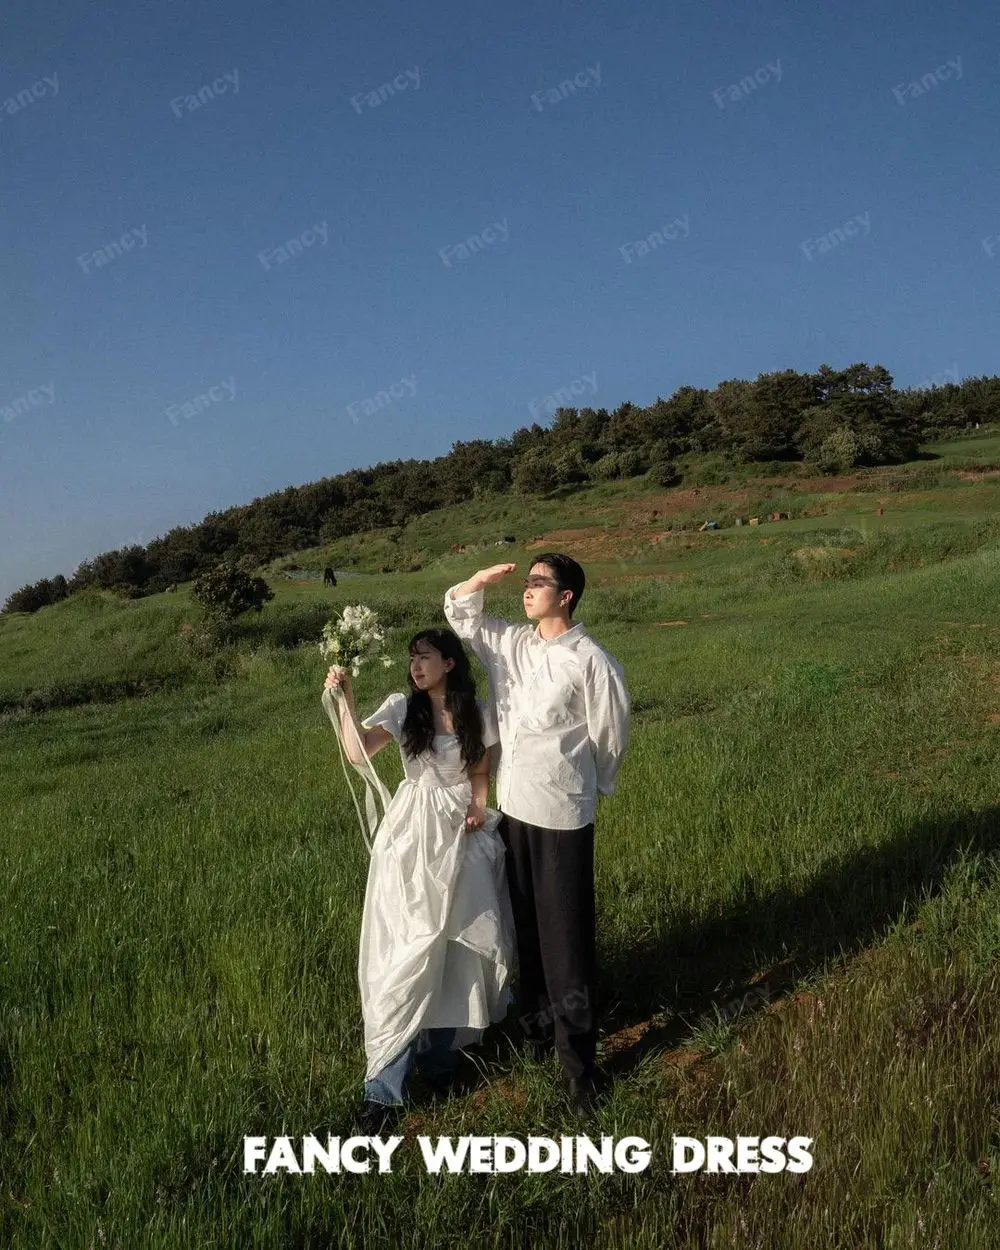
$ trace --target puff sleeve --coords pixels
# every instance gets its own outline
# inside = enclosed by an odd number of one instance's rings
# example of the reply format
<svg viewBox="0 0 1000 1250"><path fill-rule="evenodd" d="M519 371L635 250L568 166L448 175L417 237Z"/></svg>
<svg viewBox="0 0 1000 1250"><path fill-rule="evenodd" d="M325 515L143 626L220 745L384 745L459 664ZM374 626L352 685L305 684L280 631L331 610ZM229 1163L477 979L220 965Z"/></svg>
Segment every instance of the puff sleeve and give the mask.
<svg viewBox="0 0 1000 1250"><path fill-rule="evenodd" d="M407 702L406 695L397 692L389 695L375 712L361 722L363 728L368 729L379 727L383 728L390 732L395 740L399 741L403 722L405 718Z"/></svg>

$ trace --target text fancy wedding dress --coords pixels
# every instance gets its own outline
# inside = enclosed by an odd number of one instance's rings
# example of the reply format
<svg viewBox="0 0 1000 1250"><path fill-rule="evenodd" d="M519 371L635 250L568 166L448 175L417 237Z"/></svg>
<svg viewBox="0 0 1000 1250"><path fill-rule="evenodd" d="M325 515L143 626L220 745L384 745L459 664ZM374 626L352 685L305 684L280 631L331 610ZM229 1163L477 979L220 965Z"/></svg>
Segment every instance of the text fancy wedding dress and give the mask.
<svg viewBox="0 0 1000 1250"><path fill-rule="evenodd" d="M501 814L487 807L484 827L469 831L464 824L472 793L455 734L437 734L434 749L410 760L401 749L405 778L391 797L363 749L353 724L346 728L363 763L353 765L365 781L367 832L352 786L350 791L371 854L360 939L358 972L364 1020L368 1080L373 1078L425 1028L456 1028L455 1048L479 1041L488 1025L505 1017L515 962L515 948L502 842L496 830ZM407 703L406 695L393 692L362 725L387 729L399 745ZM328 688L321 697L337 735L343 765L346 752L334 693ZM486 747L499 741L491 709L480 699ZM379 823L375 797L385 813Z"/></svg>

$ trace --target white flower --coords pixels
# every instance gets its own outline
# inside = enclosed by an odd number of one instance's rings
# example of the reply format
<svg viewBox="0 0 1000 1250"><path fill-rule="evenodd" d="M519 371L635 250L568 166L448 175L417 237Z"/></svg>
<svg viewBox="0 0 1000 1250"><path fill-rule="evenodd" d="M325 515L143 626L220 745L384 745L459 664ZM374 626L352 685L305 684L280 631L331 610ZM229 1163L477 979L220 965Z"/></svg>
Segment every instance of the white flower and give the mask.
<svg viewBox="0 0 1000 1250"><path fill-rule="evenodd" d="M345 667L349 666L353 676L357 676L362 665L368 660L380 660L384 668L392 664L391 658L384 654L385 631L379 624L375 613L367 605L345 605L339 619L324 624L319 649L325 659L335 658L338 663Z"/></svg>

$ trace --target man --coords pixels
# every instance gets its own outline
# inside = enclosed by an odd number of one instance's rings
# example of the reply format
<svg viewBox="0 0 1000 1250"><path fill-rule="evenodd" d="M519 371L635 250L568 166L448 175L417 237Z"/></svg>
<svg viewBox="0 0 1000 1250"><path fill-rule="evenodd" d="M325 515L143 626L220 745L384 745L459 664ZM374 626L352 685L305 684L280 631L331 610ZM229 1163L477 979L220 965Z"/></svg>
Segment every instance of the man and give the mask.
<svg viewBox="0 0 1000 1250"><path fill-rule="evenodd" d="M631 702L621 666L570 618L584 593L585 575L580 565L568 555L551 553L536 558L523 589L524 614L537 625L514 624L484 615L484 587L501 581L517 567L511 563L491 566L445 592L445 614L454 631L472 647L486 668L496 705L500 739L497 797L518 949L520 976L519 1007L525 1032L537 1057L555 1042L574 1107L583 1113L600 1089L596 1062L596 945L594 883L594 818L598 794L614 794L617 771L629 740Z"/></svg>

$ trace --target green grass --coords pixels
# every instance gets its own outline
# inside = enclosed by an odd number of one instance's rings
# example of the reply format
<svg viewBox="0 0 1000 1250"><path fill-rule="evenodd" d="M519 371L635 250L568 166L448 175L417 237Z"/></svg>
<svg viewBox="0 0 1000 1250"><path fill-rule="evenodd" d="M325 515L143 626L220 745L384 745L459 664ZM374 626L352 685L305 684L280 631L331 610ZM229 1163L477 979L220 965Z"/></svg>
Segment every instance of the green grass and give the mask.
<svg viewBox="0 0 1000 1250"><path fill-rule="evenodd" d="M597 860L603 1039L617 1086L587 1132L647 1137L654 1163L644 1174L428 1176L409 1140L391 1176L243 1176L242 1137L347 1131L364 1067L355 967L366 857L319 695L325 669L308 637L336 606L363 599L387 617L397 668L358 678L362 711L403 685L408 633L440 620L443 589L480 565L508 557L498 549L451 556L451 543L516 530L481 502L418 523L404 541L436 546L420 573L343 579L336 590L273 578L276 598L213 659L193 657L178 632L198 615L186 591L128 603L92 593L25 617L0 617L0 804L4 813L0 891L0 1244L13 1247L599 1245L630 1247L987 1246L995 1242L1000 1134L995 1092L1000 1071L998 814L1000 661L994 606L1000 555L988 484L894 495L882 519L854 492L828 500L825 514L749 530L685 536L636 557L592 565L579 619L624 664L634 699L633 739L615 796L599 806ZM557 1068L513 1054L502 1030L479 1059L487 1078L477 1093L416 1113L412 1133L557 1136L579 1131L560 1103ZM816 1163L806 1175L670 1175L670 1136L809 1135ZM519 509L518 537L584 525L582 512L629 498L623 484ZM519 595L507 586L489 593L490 610L520 619ZM397 753L383 752L376 766L392 788L402 775ZM855 554L798 557L803 547Z"/></svg>

